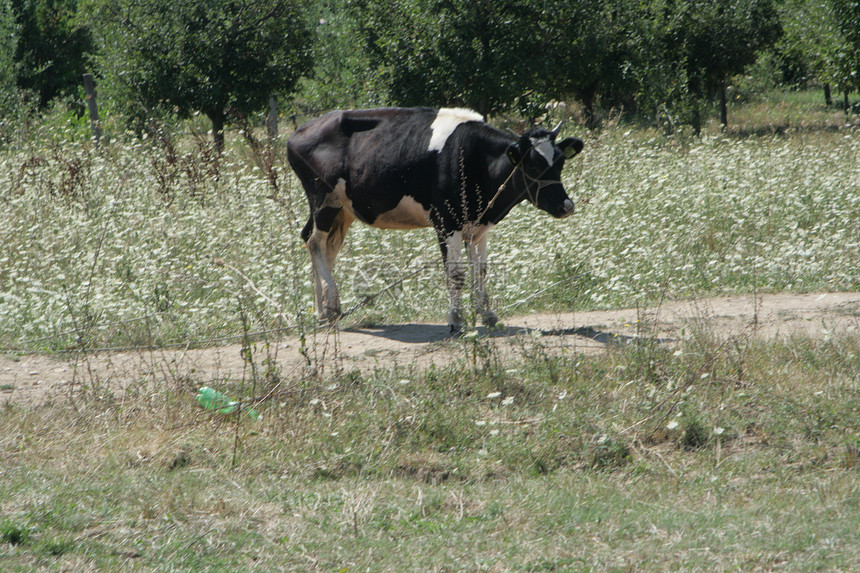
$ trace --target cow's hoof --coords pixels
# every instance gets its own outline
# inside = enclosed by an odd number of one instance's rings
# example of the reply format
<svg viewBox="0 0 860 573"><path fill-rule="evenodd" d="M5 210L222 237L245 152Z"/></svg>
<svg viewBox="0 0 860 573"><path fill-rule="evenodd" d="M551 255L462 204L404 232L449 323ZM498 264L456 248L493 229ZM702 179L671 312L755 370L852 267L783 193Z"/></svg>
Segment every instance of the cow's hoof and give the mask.
<svg viewBox="0 0 860 573"><path fill-rule="evenodd" d="M326 309L326 312L318 317L320 324L324 326L335 326L338 322L342 316L339 309L333 309L329 308L331 309Z"/></svg>
<svg viewBox="0 0 860 573"><path fill-rule="evenodd" d="M497 325L498 321L498 317L491 311L487 311L482 314L482 322L485 326L489 328L493 328Z"/></svg>
<svg viewBox="0 0 860 573"><path fill-rule="evenodd" d="M448 323L449 329L452 334L460 333L462 329L462 318L458 310L450 310L448 317Z"/></svg>

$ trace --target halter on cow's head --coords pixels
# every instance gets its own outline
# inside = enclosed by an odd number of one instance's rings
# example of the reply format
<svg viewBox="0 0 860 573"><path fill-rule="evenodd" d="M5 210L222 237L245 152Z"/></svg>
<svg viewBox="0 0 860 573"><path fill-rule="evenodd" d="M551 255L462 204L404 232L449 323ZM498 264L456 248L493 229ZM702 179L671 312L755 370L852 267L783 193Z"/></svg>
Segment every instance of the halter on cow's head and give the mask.
<svg viewBox="0 0 860 573"><path fill-rule="evenodd" d="M561 173L565 160L573 157L583 149L583 141L574 137L569 137L556 144L555 140L560 130L561 124L551 131L540 127L534 128L520 135L518 139L510 144L507 150L507 155L516 170L520 172L522 191L532 204L558 218L563 218L574 214L574 204L565 191L561 182Z"/></svg>

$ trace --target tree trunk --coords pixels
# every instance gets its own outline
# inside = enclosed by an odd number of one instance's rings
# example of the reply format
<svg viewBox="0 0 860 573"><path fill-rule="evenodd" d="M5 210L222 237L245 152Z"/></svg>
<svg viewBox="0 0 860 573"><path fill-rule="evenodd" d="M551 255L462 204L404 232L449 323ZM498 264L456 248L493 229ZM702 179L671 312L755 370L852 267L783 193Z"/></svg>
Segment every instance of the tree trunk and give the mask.
<svg viewBox="0 0 860 573"><path fill-rule="evenodd" d="M719 94L719 98L720 120L721 128L725 131L728 126L727 115L727 97L726 88L724 85L720 87Z"/></svg>
<svg viewBox="0 0 860 573"><path fill-rule="evenodd" d="M846 117L850 110L850 108L849 93L847 87L844 92L844 96L843 107Z"/></svg>
<svg viewBox="0 0 860 573"><path fill-rule="evenodd" d="M585 124L588 129L592 130L598 128L595 110L595 94L594 90L587 90L582 95L583 112Z"/></svg>
<svg viewBox="0 0 860 573"><path fill-rule="evenodd" d="M691 124L693 131L694 136L698 137L701 133L701 114L699 105L699 101L694 101L691 113Z"/></svg>
<svg viewBox="0 0 860 573"><path fill-rule="evenodd" d="M585 124L588 129L593 130L597 128L597 121L594 106L594 102L592 97L588 99L583 101L584 114Z"/></svg>
<svg viewBox="0 0 860 573"><path fill-rule="evenodd" d="M823 87L825 100L825 104L828 108L833 105L833 102L831 92L831 87L829 83L824 83Z"/></svg>
<svg viewBox="0 0 860 573"><path fill-rule="evenodd" d="M218 153L223 152L224 146L224 131L225 119L226 117L222 110L219 112L211 112L207 114L212 123L212 130L213 142Z"/></svg>
<svg viewBox="0 0 860 573"><path fill-rule="evenodd" d="M276 139L278 136L278 117L277 104L274 95L270 95L269 102L269 111L266 124L268 137L270 141Z"/></svg>
<svg viewBox="0 0 860 573"><path fill-rule="evenodd" d="M94 78L89 72L82 75L85 89L86 97L91 123L92 131L97 145L98 144L102 133L101 125L99 119L98 110L96 102L96 94Z"/></svg>

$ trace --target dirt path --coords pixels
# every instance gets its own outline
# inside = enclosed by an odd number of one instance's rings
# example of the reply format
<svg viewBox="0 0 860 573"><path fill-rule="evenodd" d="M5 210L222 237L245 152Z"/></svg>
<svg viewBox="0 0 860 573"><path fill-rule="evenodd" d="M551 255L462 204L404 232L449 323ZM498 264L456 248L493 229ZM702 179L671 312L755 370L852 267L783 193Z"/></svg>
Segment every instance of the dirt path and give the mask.
<svg viewBox="0 0 860 573"><path fill-rule="evenodd" d="M860 293L825 293L802 295L787 294L725 297L683 302L667 302L656 308L592 312L537 314L507 318L504 328L493 333L479 331L501 352L515 356L537 343L549 351L601 352L610 344L624 343L637 336L652 336L669 343L699 329L725 336L748 333L766 338L802 333L815 337L844 331L860 336ZM77 391L82 383L118 392L146 381L158 383L187 381L189 388L249 376L238 344L213 348L127 352L62 358L42 355L13 356L0 354L0 402L36 404ZM370 371L401 366L423 368L433 364L443 365L465 355L463 342L450 339L446 324L399 324L376 328L353 328L334 333L317 332L308 343L306 351L317 368ZM285 338L267 348L256 348L254 358L258 368L268 359L278 365L282 380L298 379L308 373L309 366L297 339Z"/></svg>

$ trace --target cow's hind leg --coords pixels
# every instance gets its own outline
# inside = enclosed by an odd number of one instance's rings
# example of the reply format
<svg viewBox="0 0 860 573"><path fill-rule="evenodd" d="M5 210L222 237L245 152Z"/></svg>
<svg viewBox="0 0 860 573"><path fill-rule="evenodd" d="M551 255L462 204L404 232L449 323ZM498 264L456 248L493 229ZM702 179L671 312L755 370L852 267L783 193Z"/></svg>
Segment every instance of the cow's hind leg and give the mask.
<svg viewBox="0 0 860 573"><path fill-rule="evenodd" d="M339 295L337 287L328 264L327 246L329 233L315 228L312 232L307 242L307 247L311 257L315 299L318 319L321 321L334 322L340 314Z"/></svg>
<svg viewBox="0 0 860 573"><path fill-rule="evenodd" d="M342 198L345 188L345 183L341 178L331 193L326 194L319 208L313 210L313 215L301 233L304 238L307 234L306 242L312 259L315 298L318 318L325 322L334 323L341 315L339 291L332 274L334 269L337 255L343 243L345 235L354 218L342 207Z"/></svg>
<svg viewBox="0 0 860 573"><path fill-rule="evenodd" d="M314 214L313 228L307 241L307 246L311 257L314 285L314 289L318 318L322 321L332 323L336 321L341 315L339 292L332 273L337 254L342 244L344 235L348 224L340 207L324 206Z"/></svg>
<svg viewBox="0 0 860 573"><path fill-rule="evenodd" d="M327 238L326 254L329 270L333 271L335 266L336 258L343 244L346 232L354 220L342 209L333 222Z"/></svg>

